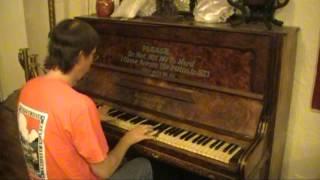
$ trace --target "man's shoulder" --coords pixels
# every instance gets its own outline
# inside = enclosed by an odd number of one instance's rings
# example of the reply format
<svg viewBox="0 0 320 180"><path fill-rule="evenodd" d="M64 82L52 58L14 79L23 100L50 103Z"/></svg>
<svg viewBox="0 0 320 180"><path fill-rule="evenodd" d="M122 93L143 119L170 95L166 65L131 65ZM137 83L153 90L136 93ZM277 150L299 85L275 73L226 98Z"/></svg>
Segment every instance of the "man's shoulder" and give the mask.
<svg viewBox="0 0 320 180"><path fill-rule="evenodd" d="M68 86L60 80L58 80L51 78L47 78L44 76L41 76L34 78L30 80L26 83L22 89L23 91L26 90L44 90L53 92L57 92L61 89L68 89Z"/></svg>
<svg viewBox="0 0 320 180"><path fill-rule="evenodd" d="M75 90L74 89L75 93L77 99L82 101L83 103L84 101L84 104L91 106L95 104L91 98L85 94L82 93Z"/></svg>

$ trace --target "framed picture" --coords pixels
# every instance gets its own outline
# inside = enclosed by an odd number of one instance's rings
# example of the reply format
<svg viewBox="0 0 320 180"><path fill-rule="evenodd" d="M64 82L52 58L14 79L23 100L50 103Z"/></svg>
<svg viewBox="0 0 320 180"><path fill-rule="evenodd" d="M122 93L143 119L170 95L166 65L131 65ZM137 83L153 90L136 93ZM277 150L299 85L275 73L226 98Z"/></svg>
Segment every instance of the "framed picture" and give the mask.
<svg viewBox="0 0 320 180"><path fill-rule="evenodd" d="M319 110L320 110L320 46L319 48L318 59L317 70L316 79L314 89L312 104L312 108Z"/></svg>

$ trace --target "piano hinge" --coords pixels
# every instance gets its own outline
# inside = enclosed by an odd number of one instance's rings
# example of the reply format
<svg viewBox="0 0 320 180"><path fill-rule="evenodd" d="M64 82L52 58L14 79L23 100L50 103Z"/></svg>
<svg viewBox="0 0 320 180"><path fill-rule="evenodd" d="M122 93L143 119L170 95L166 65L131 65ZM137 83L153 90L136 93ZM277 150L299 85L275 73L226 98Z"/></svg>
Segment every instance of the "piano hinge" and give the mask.
<svg viewBox="0 0 320 180"><path fill-rule="evenodd" d="M261 129L261 133L264 134L267 132L268 124L267 122L263 122L262 125Z"/></svg>
<svg viewBox="0 0 320 180"><path fill-rule="evenodd" d="M268 115L263 115L261 119L262 119L262 123L261 121L258 131L261 133L259 134L264 134L268 131L267 130L270 120L271 117Z"/></svg>

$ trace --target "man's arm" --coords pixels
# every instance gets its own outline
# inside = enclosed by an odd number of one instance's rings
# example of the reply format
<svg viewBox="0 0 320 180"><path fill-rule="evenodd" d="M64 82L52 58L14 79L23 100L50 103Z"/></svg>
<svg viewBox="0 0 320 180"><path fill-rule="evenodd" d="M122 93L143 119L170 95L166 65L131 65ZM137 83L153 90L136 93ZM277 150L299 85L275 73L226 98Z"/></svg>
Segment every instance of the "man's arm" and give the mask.
<svg viewBox="0 0 320 180"><path fill-rule="evenodd" d="M122 160L130 146L143 140L147 139L151 139L154 137L148 134L153 130L151 126L145 125L141 125L127 132L120 140L113 150L109 152L107 158L103 161L99 163L90 164L91 168L95 175L96 175L101 178L105 179L110 177L116 170L119 166Z"/></svg>

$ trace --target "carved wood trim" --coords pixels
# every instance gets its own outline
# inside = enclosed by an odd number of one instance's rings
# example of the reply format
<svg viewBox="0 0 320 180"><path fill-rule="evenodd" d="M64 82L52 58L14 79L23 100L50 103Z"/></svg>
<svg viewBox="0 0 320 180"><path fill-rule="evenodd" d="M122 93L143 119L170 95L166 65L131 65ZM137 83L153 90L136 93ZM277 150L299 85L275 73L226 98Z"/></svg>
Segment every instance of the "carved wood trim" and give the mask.
<svg viewBox="0 0 320 180"><path fill-rule="evenodd" d="M318 60L318 64L316 78L314 89L313 98L312 104L312 108L319 110L320 110L320 47L319 49Z"/></svg>

